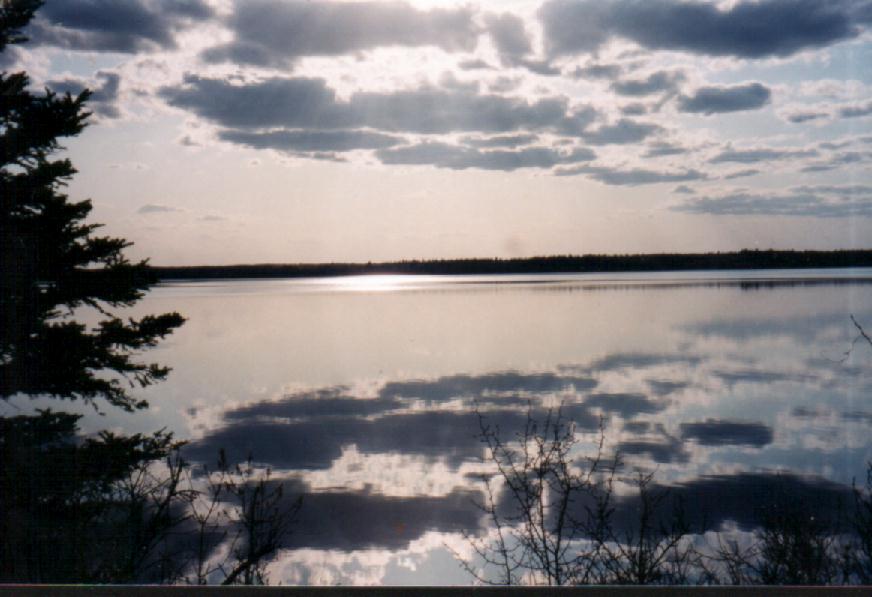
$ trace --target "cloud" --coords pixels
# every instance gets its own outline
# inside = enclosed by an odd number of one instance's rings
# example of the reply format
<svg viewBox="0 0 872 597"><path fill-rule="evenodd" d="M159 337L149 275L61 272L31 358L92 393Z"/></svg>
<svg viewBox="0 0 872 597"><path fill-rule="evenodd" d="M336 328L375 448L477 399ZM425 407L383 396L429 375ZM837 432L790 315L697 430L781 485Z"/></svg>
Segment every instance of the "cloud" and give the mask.
<svg viewBox="0 0 872 597"><path fill-rule="evenodd" d="M48 80L45 84L52 90L63 93L68 92L73 96L77 95L86 89L91 89L92 93L86 105L88 109L97 115L110 119L119 118L121 113L117 104L120 84L120 75L116 73L107 71L98 71L95 76L100 82L97 86L81 78L69 78Z"/></svg>
<svg viewBox="0 0 872 597"><path fill-rule="evenodd" d="M485 24L503 63L508 66L518 65L532 50L532 45L523 20L516 15L509 13L489 14L484 17Z"/></svg>
<svg viewBox="0 0 872 597"><path fill-rule="evenodd" d="M137 213L141 214L145 214L168 213L181 211L180 209L170 206L158 204L145 204L138 209Z"/></svg>
<svg viewBox="0 0 872 597"><path fill-rule="evenodd" d="M190 458L204 462L212 460L219 449L224 449L230 461L243 461L250 453L254 460L276 469L293 470L321 470L329 468L342 454L343 448L354 445L363 454L395 453L420 456L432 460L445 460L455 468L465 461L478 461L482 454L480 421L474 412L437 410L389 413L373 418L356 415L338 415L329 417L329 433L325 429L326 418L314 416L290 421L278 416L261 416L263 409L274 409L277 414L286 408L297 409L292 404L273 407L249 407L246 412L189 444L185 452ZM526 412L517 408L490 409L485 413L488 424L498 426L505 433L512 436L523 429L527 421ZM564 414L581 428L591 430L597 427L599 420L585 408L564 409ZM538 419L544 418L546 412L540 408L531 414Z"/></svg>
<svg viewBox="0 0 872 597"><path fill-rule="evenodd" d="M416 380L387 382L378 393L383 398L401 397L433 401L443 401L459 397L480 398L486 394L501 393L510 393L516 396L520 393L549 393L572 390L578 392L592 389L598 383L590 377L567 376L550 373L524 373L516 371L500 372L473 376L465 375L457 375L441 377L433 380Z"/></svg>
<svg viewBox="0 0 872 597"><path fill-rule="evenodd" d="M723 180L732 180L734 179L752 176L759 174L761 171L757 169L743 169L729 173L723 176Z"/></svg>
<svg viewBox="0 0 872 597"><path fill-rule="evenodd" d="M651 400L642 394L634 393L596 393L589 396L584 402L585 406L600 409L605 412L620 414L624 419L631 418L638 414L651 414L659 412L665 409L667 405Z"/></svg>
<svg viewBox="0 0 872 597"><path fill-rule="evenodd" d="M596 166L583 165L575 167L559 169L554 172L558 176L571 176L584 174L604 184L620 186L634 186L650 184L703 180L707 178L706 173L693 169L681 171L661 171L639 168L626 169L603 166Z"/></svg>
<svg viewBox="0 0 872 597"><path fill-rule="evenodd" d="M748 84L729 86L712 86L699 88L690 96L681 95L678 100L678 108L680 112L695 113L701 113L707 115L757 109L767 104L771 96L771 91L762 84L754 82Z"/></svg>
<svg viewBox="0 0 872 597"><path fill-rule="evenodd" d="M651 379L646 382L656 396L663 396L685 389L689 386L688 382L680 382L665 380L661 380Z"/></svg>
<svg viewBox="0 0 872 597"><path fill-rule="evenodd" d="M571 109L565 97L544 98L533 102L496 95L481 95L467 89L449 90L426 87L417 90L392 92L357 92L346 101L338 100L334 90L328 87L323 79L309 78L272 78L248 84L233 84L229 81L188 75L183 86L163 87L159 93L167 103L175 107L189 110L203 118L229 128L359 129L370 128L382 131L433 134L468 131L503 133L522 130L547 131L564 134L579 134L596 116L591 108Z"/></svg>
<svg viewBox="0 0 872 597"><path fill-rule="evenodd" d="M37 13L36 17L26 31L31 44L55 46L66 49L85 51L132 53L162 49L173 49L177 47L174 34L190 26L213 18L213 10L202 0L128 0L121 2L114 0L65 0L46 3Z"/></svg>
<svg viewBox="0 0 872 597"><path fill-rule="evenodd" d="M379 149L393 146L403 142L402 138L373 132L354 130L326 131L296 130L283 130L263 132L257 132L234 130L222 130L218 135L221 140L258 149L273 149L290 152L335 151L341 152L362 149Z"/></svg>
<svg viewBox="0 0 872 597"><path fill-rule="evenodd" d="M648 113L648 107L644 103L638 102L628 104L624 105L620 108L622 114L628 116L636 116L643 115Z"/></svg>
<svg viewBox="0 0 872 597"><path fill-rule="evenodd" d="M796 124L822 120L830 118L830 114L825 111L810 109L801 109L787 112L783 115L786 121Z"/></svg>
<svg viewBox="0 0 872 597"><path fill-rule="evenodd" d="M587 78L585 79L616 79L623 71L623 67L618 64L607 64L591 63L584 66L578 66L568 74L570 76L577 79Z"/></svg>
<svg viewBox="0 0 872 597"><path fill-rule="evenodd" d="M693 198L673 207L673 211L698 214L723 215L796 216L831 218L854 217L872 217L872 195L846 197L828 193L796 189L792 189L786 192L763 193L742 191L719 196Z"/></svg>
<svg viewBox="0 0 872 597"><path fill-rule="evenodd" d="M664 142L656 142L648 144L648 149L643 155L643 157L658 157L685 154L689 152L688 148L675 144Z"/></svg>
<svg viewBox="0 0 872 597"><path fill-rule="evenodd" d="M229 410L224 413L224 419L229 422L236 421L267 419L301 419L317 417L335 417L368 416L386 413L403 407L403 403L395 397L359 398L348 394L349 388L342 386L292 394L276 401L258 402Z"/></svg>
<svg viewBox="0 0 872 597"><path fill-rule="evenodd" d="M326 469L340 456L344 448L353 445L363 454L395 453L416 455L435 460L444 458L455 466L466 460L476 460L481 456L480 419L472 409L473 402L497 406L484 411L488 424L498 425L505 433L512 434L523 429L527 419L524 400L558 393L579 393L594 388L597 383L592 378L551 373L527 373L506 371L480 375L456 375L427 380L407 380L386 382L373 398L352 395L347 387L337 386L297 393L272 401L262 401L230 409L223 413L223 423L186 447L186 455L207 462L223 448L231 461L242 460L251 452L255 461L280 469ZM563 414L584 429L595 429L599 422L586 405L575 403L564 408ZM468 410L438 410L441 403L460 399L468 403ZM530 415L538 419L545 417L545 408L536 406ZM427 410L409 410L409 406L423 403Z"/></svg>
<svg viewBox="0 0 872 597"><path fill-rule="evenodd" d="M761 423L754 423L708 419L704 422L692 423L684 423L680 425L682 440L695 440L702 445L710 446L745 445L760 448L771 443L773 439L773 432L771 428Z"/></svg>
<svg viewBox="0 0 872 597"><path fill-rule="evenodd" d="M350 551L379 548L397 550L407 548L409 544L429 531L446 532L476 532L479 527L481 513L474 504L483 498L478 492L457 489L445 496L428 496L398 497L381 495L369 490L349 492L303 492L303 509L292 530L281 542L281 549L313 548L325 550L332 549ZM291 487L284 492L295 499L299 493Z"/></svg>
<svg viewBox="0 0 872 597"><path fill-rule="evenodd" d="M390 46L420 47L435 46L449 52L474 50L480 31L474 21L472 8L419 10L404 2L319 2L268 0L236 0L227 23L234 35L234 41L205 50L202 57L209 62L228 62L266 66L286 66L302 56L335 56Z"/></svg>
<svg viewBox="0 0 872 597"><path fill-rule="evenodd" d="M561 164L569 164L595 159L595 154L588 148L579 148L565 154L550 148L532 147L515 150L496 150L486 151L438 142L424 142L401 148L379 150L375 154L381 162L387 164L427 165L458 170L473 168L492 170L512 171L521 168L549 168Z"/></svg>
<svg viewBox="0 0 872 597"><path fill-rule="evenodd" d="M495 68L490 64L484 60L480 59L470 59L468 60L464 60L458 63L458 67L462 70L491 70Z"/></svg>
<svg viewBox="0 0 872 597"><path fill-rule="evenodd" d="M782 473L743 473L734 475L709 475L675 485L648 487L653 496L665 491L666 498L652 514L653 519L668 526L673 521L676 507L680 507L686 524L699 531L719 528L725 521L733 521L742 529L748 531L760 527L771 513L798 506L808 516L840 530L845 520L840 520L844 505L853 500L851 487L834 483L823 478ZM638 523L641 506L638 492L615 499L613 520L618 533L633 529ZM584 504L576 504L577 515L584 516Z"/></svg>
<svg viewBox="0 0 872 597"><path fill-rule="evenodd" d="M655 50L676 50L705 55L747 58L762 58L772 56L788 56L805 49L818 48L856 37L870 20L867 5L849 0L834 0L827 2L816 0L740 0L723 9L712 3L681 0L615 0L607 3L596 0L549 0L539 10L547 51L553 57L593 52L615 37L631 40L645 48Z"/></svg>
<svg viewBox="0 0 872 597"><path fill-rule="evenodd" d="M813 149L807 150L798 150L766 148L745 149L735 150L730 148L722 151L708 160L711 163L737 163L748 164L766 161L774 161L813 157L819 155L818 151Z"/></svg>
<svg viewBox="0 0 872 597"><path fill-rule="evenodd" d="M848 151L834 154L824 160L810 164L801 168L801 172L818 172L834 170L842 166L868 162L872 156L869 152Z"/></svg>
<svg viewBox="0 0 872 597"><path fill-rule="evenodd" d="M672 192L682 194L695 194L696 190L692 188L687 185L682 184L675 187Z"/></svg>
<svg viewBox="0 0 872 597"><path fill-rule="evenodd" d="M677 92L678 87L686 78L683 72L677 71L657 71L650 74L645 78L641 79L627 79L614 81L611 85L611 89L617 94L627 96L643 96L661 93L673 93Z"/></svg>
<svg viewBox="0 0 872 597"><path fill-rule="evenodd" d="M507 147L515 147L532 144L538 140L538 136L531 134L519 134L515 135L504 135L481 138L475 137L466 137L460 140L465 145L480 148Z"/></svg>
<svg viewBox="0 0 872 597"><path fill-rule="evenodd" d="M582 138L589 143L596 145L637 143L654 134L661 132L663 128L658 125L650 123L641 123L630 119L622 118L613 124L603 125L593 130L587 130L581 134Z"/></svg>
<svg viewBox="0 0 872 597"><path fill-rule="evenodd" d="M841 118L857 118L872 115L872 101L864 103L840 107L837 112Z"/></svg>
<svg viewBox="0 0 872 597"><path fill-rule="evenodd" d="M678 354L656 353L615 353L603 357L593 362L588 368L591 373L629 369L638 369L668 365L697 366L701 361L701 357Z"/></svg>
<svg viewBox="0 0 872 597"><path fill-rule="evenodd" d="M670 437L667 441L630 441L620 442L615 449L617 453L621 454L641 456L645 456L658 463L685 463L689 461L689 455L684 449L680 441Z"/></svg>

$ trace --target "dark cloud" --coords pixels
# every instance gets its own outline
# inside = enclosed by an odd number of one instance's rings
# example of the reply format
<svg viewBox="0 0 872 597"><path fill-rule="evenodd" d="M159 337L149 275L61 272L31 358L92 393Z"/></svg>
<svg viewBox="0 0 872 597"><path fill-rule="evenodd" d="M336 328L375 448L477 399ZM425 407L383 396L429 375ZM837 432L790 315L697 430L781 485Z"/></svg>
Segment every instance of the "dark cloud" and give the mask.
<svg viewBox="0 0 872 597"><path fill-rule="evenodd" d="M777 149L769 148L741 150L728 149L724 150L709 160L710 163L737 163L748 164L766 161L773 161L812 157L819 155L818 151L813 149L806 150Z"/></svg>
<svg viewBox="0 0 872 597"><path fill-rule="evenodd" d="M231 460L241 461L251 454L255 461L280 469L327 469L341 454L343 448L354 445L363 454L396 453L423 456L433 459L446 458L455 466L466 460L477 460L481 454L481 446L478 440L480 429L477 417L471 412L424 412L412 414L389 414L373 420L357 416L332 416L326 429L324 419L309 419L287 422L255 417L232 421L189 445L187 451L189 457L201 461L210 461L222 448ZM503 411L488 414L503 428L519 431L526 420L522 413L514 411Z"/></svg>
<svg viewBox="0 0 872 597"><path fill-rule="evenodd" d="M354 130L324 131L298 130L285 130L262 132L257 132L234 130L222 130L218 135L222 140L259 149L273 149L290 152L333 151L343 152L359 149L378 149L395 146L403 142L403 138L373 132Z"/></svg>
<svg viewBox="0 0 872 597"><path fill-rule="evenodd" d="M466 80L458 79L454 73L450 71L446 71L439 79L438 83L439 87L449 90L456 91L474 93L478 92L480 85L477 80Z"/></svg>
<svg viewBox="0 0 872 597"><path fill-rule="evenodd" d="M159 93L170 105L189 110L201 117L229 128L265 128L269 127L327 129L370 128L382 131L436 134L464 131L503 133L525 129L578 135L593 119L596 113L590 108L571 110L566 98L558 97L541 99L531 103L521 99L492 95L480 95L468 90L449 90L429 88L391 93L359 92L352 95L348 101L340 101L323 79L301 78L273 78L250 84L234 84L227 80L204 78L188 75L183 86L164 87Z"/></svg>
<svg viewBox="0 0 872 597"><path fill-rule="evenodd" d="M872 101L862 104L847 106L843 106L838 109L838 115L842 118L854 118L872 115Z"/></svg>
<svg viewBox="0 0 872 597"><path fill-rule="evenodd" d="M812 193L765 194L746 192L740 192L714 197L702 197L690 199L672 208L676 211L700 214L723 215L801 216L827 218L850 217L872 217L872 197L854 198L856 199L830 198Z"/></svg>
<svg viewBox="0 0 872 597"><path fill-rule="evenodd" d="M327 469L342 453L342 448L354 445L363 454L402 454L419 456L434 460L445 459L455 467L465 461L478 461L482 455L481 428L478 416L470 411L423 411L390 413L374 418L352 415L309 418L291 421L261 416L261 411L296 409L293 405L247 407L249 416L237 414L223 426L186 446L187 457L204 462L211 461L221 448L231 461L242 461L250 454L256 462L278 469ZM497 427L509 437L524 429L528 417L523 410L503 408L484 412L486 423ZM571 405L562 410L565 416L581 428L592 430L598 426L600 420L580 405ZM545 418L545 410L535 409L530 415L537 419Z"/></svg>
<svg viewBox="0 0 872 597"><path fill-rule="evenodd" d="M628 116L636 116L643 115L648 113L648 108L645 104L638 102L627 104L620 107L621 114Z"/></svg>
<svg viewBox="0 0 872 597"><path fill-rule="evenodd" d="M634 393L596 393L589 396L584 402L584 406L600 409L605 412L616 413L626 420L640 414L651 414L660 412L666 408L665 404L650 399L642 394Z"/></svg>
<svg viewBox="0 0 872 597"><path fill-rule="evenodd" d="M872 412L856 410L852 411L843 412L841 415L844 420L867 423L872 423Z"/></svg>
<svg viewBox="0 0 872 597"><path fill-rule="evenodd" d="M290 497L303 496L303 503L297 522L281 543L283 549L313 548L352 551L367 549L403 549L429 531L475 533L479 527L481 513L474 504L481 503L482 496L477 492L457 489L444 496L435 497L427 496L397 497L381 495L370 490L351 492L296 492L289 486L284 492Z"/></svg>
<svg viewBox="0 0 872 597"><path fill-rule="evenodd" d="M677 50L706 55L757 58L772 56L787 56L806 49L822 47L857 36L868 21L868 3L848 0L821 2L817 0L742 0L723 10L712 3L678 0L617 0L610 2L595 0L549 0L540 9L539 16L543 24L546 47L551 56L570 55L594 51L614 37L629 39L646 48L657 50Z"/></svg>
<svg viewBox="0 0 872 597"><path fill-rule="evenodd" d="M682 184L675 187L672 191L673 193L684 194L696 194L696 190L691 187L687 185Z"/></svg>
<svg viewBox="0 0 872 597"><path fill-rule="evenodd" d="M617 353L606 356L595 361L587 368L591 373L629 369L637 369L667 365L697 365L703 360L697 356L674 354L640 353Z"/></svg>
<svg viewBox="0 0 872 597"><path fill-rule="evenodd" d="M741 383L760 384L769 384L782 382L806 383L817 380L817 376L804 373L749 369L747 370L723 371L716 371L712 372L712 376L721 380L729 386Z"/></svg>
<svg viewBox="0 0 872 597"><path fill-rule="evenodd" d="M829 117L829 113L821 111L809 110L803 110L791 112L785 115L785 119L789 122L794 123L802 123L830 118Z"/></svg>
<svg viewBox="0 0 872 597"><path fill-rule="evenodd" d="M824 160L810 164L801 168L800 172L819 172L830 171L845 166L870 161L872 154L866 152L848 151L834 154Z"/></svg>
<svg viewBox="0 0 872 597"><path fill-rule="evenodd" d="M489 14L484 17L485 24L490 35L504 65L511 66L519 64L532 50L531 42L523 21L519 16L509 13Z"/></svg>
<svg viewBox="0 0 872 597"><path fill-rule="evenodd" d="M518 134L516 135L504 135L481 138L477 137L466 137L460 140L464 145L479 148L515 147L532 144L538 141L538 136L531 134Z"/></svg>
<svg viewBox="0 0 872 597"><path fill-rule="evenodd" d="M593 166L583 165L578 167L559 169L554 173L561 176L569 176L583 174L605 184L620 186L634 186L652 184L700 180L706 179L708 175L697 170L671 171L658 171L640 168L624 169L601 166Z"/></svg>
<svg viewBox="0 0 872 597"><path fill-rule="evenodd" d="M568 76L578 79L616 79L623 71L623 67L617 64L605 64L591 63L583 67L578 65Z"/></svg>
<svg viewBox="0 0 872 597"><path fill-rule="evenodd" d="M88 51L133 53L158 49L173 49L177 46L175 38L176 33L194 24L213 18L213 10L202 0L128 0L121 2L117 0L65 0L48 2L41 8L27 32L32 44L56 46L66 49Z"/></svg>
<svg viewBox="0 0 872 597"><path fill-rule="evenodd" d="M759 174L761 171L757 169L744 169L742 170L736 171L727 174L723 176L723 180L731 180L746 177L753 176Z"/></svg>
<svg viewBox="0 0 872 597"><path fill-rule="evenodd" d="M834 195L847 199L859 195L868 195L872 196L872 185L858 184L850 184L848 185L805 185L793 187L791 190L800 193L821 193Z"/></svg>
<svg viewBox="0 0 872 597"><path fill-rule="evenodd" d="M223 416L227 422L258 419L299 419L323 417L371 416L386 413L404 406L403 402L393 397L359 398L347 394L349 388L337 387L311 391L287 396L278 401L260 402L229 410Z"/></svg>
<svg viewBox="0 0 872 597"><path fill-rule="evenodd" d="M755 82L741 85L727 86L713 86L697 88L691 96L682 95L678 99L678 108L680 112L710 114L752 110L760 108L770 101L771 91L763 85Z"/></svg>
<svg viewBox="0 0 872 597"><path fill-rule="evenodd" d="M686 389L690 385L686 382L680 382L664 380L655 380L653 379L646 382L656 396L664 396Z"/></svg>
<svg viewBox="0 0 872 597"><path fill-rule="evenodd" d="M843 528L845 521L842 514L853 498L851 488L816 477L761 472L730 475L705 476L677 485L653 485L648 487L654 496L665 492L666 497L652 515L656 524L664 524L667 529L674 520L676 507L680 508L686 523L694 533L717 529L729 520L745 531L750 531L760 527L772 513L802 512L805 516L821 522L837 531ZM621 533L638 528L641 507L639 493L615 498L613 520L616 532ZM575 505L577 516L585 516L584 503Z"/></svg>
<svg viewBox="0 0 872 597"><path fill-rule="evenodd" d="M424 142L410 146L376 151L376 155L381 162L387 164L426 165L459 170L473 168L492 170L512 171L521 168L550 168L556 165L577 163L594 159L596 154L586 148L580 148L564 154L551 148L532 147L515 150L496 150L486 151L438 142Z"/></svg>
<svg viewBox="0 0 872 597"><path fill-rule="evenodd" d="M465 60L458 63L458 68L465 70L491 70L495 68L492 65L485 61L481 59L472 59L468 60Z"/></svg>
<svg viewBox="0 0 872 597"><path fill-rule="evenodd" d="M623 425L623 429L629 433L638 434L644 434L649 432L652 427L652 423L647 421L626 421Z"/></svg>
<svg viewBox="0 0 872 597"><path fill-rule="evenodd" d="M690 423L684 423L680 425L682 440L695 440L700 444L708 446L745 445L760 448L771 443L773 439L773 432L771 428L761 423L754 423L708 419L704 422Z"/></svg>
<svg viewBox="0 0 872 597"><path fill-rule="evenodd" d="M689 149L685 147L665 142L655 142L648 145L648 148L642 157L657 157L677 155L681 155L689 153Z"/></svg>
<svg viewBox="0 0 872 597"><path fill-rule="evenodd" d="M488 90L497 93L507 93L513 91L519 87L522 82L521 77L515 77L501 76L494 79L488 83Z"/></svg>
<svg viewBox="0 0 872 597"><path fill-rule="evenodd" d="M583 140L593 145L618 144L628 144L641 142L646 138L663 130L660 126L655 124L638 122L630 119L623 118L612 124L602 125L596 129L586 131L582 133Z"/></svg>
<svg viewBox="0 0 872 597"><path fill-rule="evenodd" d="M12 45L7 45L0 53L0 70L15 70L14 68L20 61L24 54L20 49Z"/></svg>
<svg viewBox="0 0 872 597"><path fill-rule="evenodd" d="M386 383L378 394L384 398L412 398L438 402L458 398L468 397L477 398L490 393L509 393L513 395L535 393L550 393L568 391L582 392L592 389L597 385L596 380L587 377L567 376L550 373L537 373L529 374L511 371L476 376L460 375L442 377L434 380L415 380Z"/></svg>
<svg viewBox="0 0 872 597"><path fill-rule="evenodd" d="M562 72L558 67L554 66L549 62L545 60L536 60L527 59L519 61L518 65L521 66L534 73L545 76L557 76L562 74Z"/></svg>
<svg viewBox="0 0 872 597"><path fill-rule="evenodd" d="M688 462L690 458L688 453L684 449L680 441L673 438L668 438L664 440L652 441L643 441L645 440L620 442L616 447L616 453L623 455L644 456L657 463L684 463Z"/></svg>
<svg viewBox="0 0 872 597"><path fill-rule="evenodd" d="M120 75L116 73L107 71L98 71L94 77L100 82L95 85L84 79L76 78L55 79L46 82L47 86L54 91L62 93L67 92L74 96L87 89L91 89L92 93L87 103L88 109L98 116L111 119L120 117L121 113L117 104L120 84Z"/></svg>
<svg viewBox="0 0 872 597"><path fill-rule="evenodd" d="M650 74L645 78L641 79L627 79L614 81L611 85L611 89L619 95L630 96L642 96L663 93L676 93L679 86L686 78L683 72L677 71L657 71Z"/></svg>
<svg viewBox="0 0 872 597"><path fill-rule="evenodd" d="M271 479L265 482L264 489L269 495L281 489L281 497L276 505L278 511L291 511L297 499L302 498L301 506L293 523L283 536L278 538L279 550L309 549L355 551L369 549L403 549L429 531L477 533L480 527L481 511L474 505L481 502L483 496L479 492L457 488L444 496L390 496L376 493L369 485L360 490L339 490L317 491L301 480L294 478L285 480ZM192 522L179 525L174 531L172 553L196 559L200 538L198 526ZM229 519L206 538L206 549L213 550L220 547L222 539L236 535L235 523ZM240 502L231 495L225 495L227 503L238 507Z"/></svg>
<svg viewBox="0 0 872 597"><path fill-rule="evenodd" d="M207 50L202 57L209 62L229 62L269 66L285 66L302 56L336 56L388 46L434 46L450 52L474 50L480 31L473 19L473 12L471 8L419 10L404 2L320 2L269 0L237 0L227 24L234 34L233 41Z"/></svg>

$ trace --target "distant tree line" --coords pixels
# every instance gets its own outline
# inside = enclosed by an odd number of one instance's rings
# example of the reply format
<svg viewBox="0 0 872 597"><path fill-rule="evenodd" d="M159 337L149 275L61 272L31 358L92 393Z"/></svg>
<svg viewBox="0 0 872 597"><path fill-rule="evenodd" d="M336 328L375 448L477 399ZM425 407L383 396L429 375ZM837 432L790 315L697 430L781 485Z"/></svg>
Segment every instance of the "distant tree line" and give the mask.
<svg viewBox="0 0 872 597"><path fill-rule="evenodd" d="M395 274L446 275L555 273L637 272L707 270L779 269L872 267L872 250L788 251L770 250L743 250L736 252L597 255L563 255L508 259L483 258L433 260L408 260L392 262L293 264L262 264L215 266L169 266L151 267L152 272L160 279L282 278L346 276L351 275Z"/></svg>

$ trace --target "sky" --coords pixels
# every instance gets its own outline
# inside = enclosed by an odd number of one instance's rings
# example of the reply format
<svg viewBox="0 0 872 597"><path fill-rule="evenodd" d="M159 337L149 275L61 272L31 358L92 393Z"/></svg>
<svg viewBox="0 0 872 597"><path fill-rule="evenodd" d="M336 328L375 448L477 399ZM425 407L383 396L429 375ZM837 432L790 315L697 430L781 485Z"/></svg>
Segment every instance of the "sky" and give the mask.
<svg viewBox="0 0 872 597"><path fill-rule="evenodd" d="M497 1L155 0L48 0L26 31L31 41L0 54L0 69L28 71L35 89L76 92L90 87L91 126L79 137L66 140L66 151L79 172L67 187L70 198L93 200L92 220L105 224L104 232L134 241L128 255L160 265L358 261L471 257L520 257L552 254L725 251L746 248L819 249L872 248L872 0L501 0Z"/></svg>

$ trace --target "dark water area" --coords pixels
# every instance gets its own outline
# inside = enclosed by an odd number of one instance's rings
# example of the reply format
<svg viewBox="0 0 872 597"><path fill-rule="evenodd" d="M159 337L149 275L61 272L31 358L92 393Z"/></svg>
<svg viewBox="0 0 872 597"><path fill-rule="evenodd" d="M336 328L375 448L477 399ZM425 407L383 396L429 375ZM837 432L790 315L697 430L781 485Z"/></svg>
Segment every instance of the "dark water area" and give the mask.
<svg viewBox="0 0 872 597"><path fill-rule="evenodd" d="M212 462L221 448L232 461L251 456L256 465L271 468L273 481L286 483L288 496L304 495L299 520L270 569L271 582L325 584L466 584L471 581L451 552L472 556L462 533L485 534L488 527L473 503L484 495L481 477L494 474L480 434L484 423L509 441L524 431L529 418L540 420L557 411L574 430L578 458L594 449L601 436L606 456L619 455L624 465L615 477L615 526L628 529L640 507L630 481L639 472L652 473L654 486L669 489L670 503L682 503L686 522L705 540L706 533L729 532L740 539L754 532L767 505L785 500L800 503L836 530L845 521L837 514L851 503L853 481L864 482L872 450L872 347L860 341L852 318L872 331L872 269L520 276L368 276L324 279L182 282L159 285L135 310L139 313L179 310L189 322L154 353L154 359L174 367L169 381L144 392L152 408L136 415L108 412L101 417L85 408L84 431L115 427L130 432L167 428L189 441L184 454L194 462Z"/></svg>

